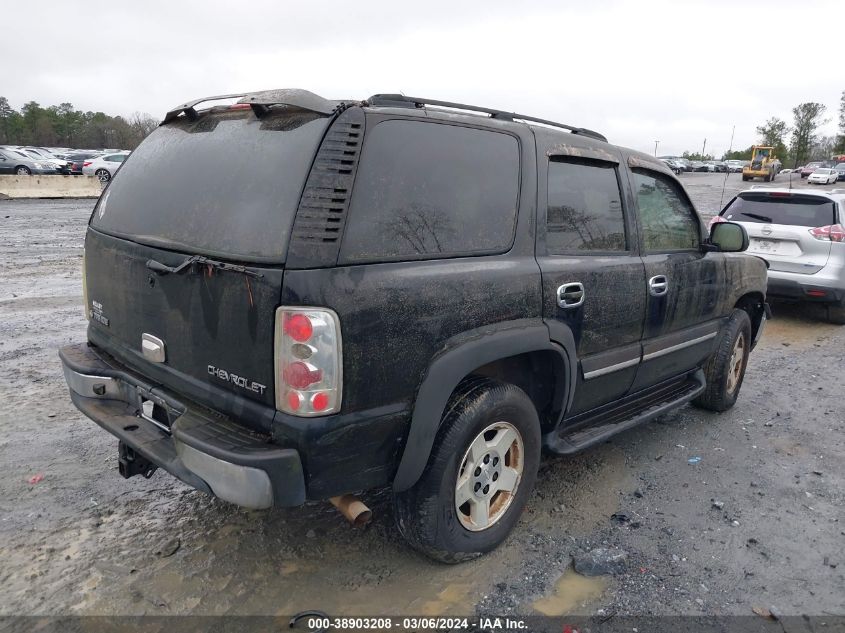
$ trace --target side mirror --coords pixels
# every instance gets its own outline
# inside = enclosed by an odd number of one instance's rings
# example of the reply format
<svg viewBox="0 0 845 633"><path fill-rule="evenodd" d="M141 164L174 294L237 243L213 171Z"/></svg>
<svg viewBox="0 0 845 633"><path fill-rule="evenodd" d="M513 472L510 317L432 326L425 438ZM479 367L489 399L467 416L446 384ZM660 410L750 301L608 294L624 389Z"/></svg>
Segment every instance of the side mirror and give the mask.
<svg viewBox="0 0 845 633"><path fill-rule="evenodd" d="M719 251L724 252L743 252L749 247L749 237L744 227L739 224L731 222L719 222L712 226L709 240L711 244L718 247Z"/></svg>

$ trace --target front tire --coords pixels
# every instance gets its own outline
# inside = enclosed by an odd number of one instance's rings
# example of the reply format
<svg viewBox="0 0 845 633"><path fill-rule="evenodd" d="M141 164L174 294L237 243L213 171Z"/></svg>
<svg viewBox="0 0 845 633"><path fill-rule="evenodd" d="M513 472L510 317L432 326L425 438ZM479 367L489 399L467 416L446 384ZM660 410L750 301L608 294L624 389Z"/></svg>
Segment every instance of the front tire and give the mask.
<svg viewBox="0 0 845 633"><path fill-rule="evenodd" d="M525 392L513 385L475 376L461 383L448 402L425 470L413 488L394 494L395 517L399 531L414 548L439 562L456 563L468 560L490 551L503 542L516 524L535 483L541 450L539 420L535 407Z"/></svg>
<svg viewBox="0 0 845 633"><path fill-rule="evenodd" d="M31 171L28 167L24 166L18 166L15 171L16 175L31 175Z"/></svg>
<svg viewBox="0 0 845 633"><path fill-rule="evenodd" d="M743 380L751 347L751 321L747 311L740 309L734 309L719 339L715 350L704 368L706 383L705 391L693 401L694 406L717 412L723 412L733 407L738 397Z"/></svg>

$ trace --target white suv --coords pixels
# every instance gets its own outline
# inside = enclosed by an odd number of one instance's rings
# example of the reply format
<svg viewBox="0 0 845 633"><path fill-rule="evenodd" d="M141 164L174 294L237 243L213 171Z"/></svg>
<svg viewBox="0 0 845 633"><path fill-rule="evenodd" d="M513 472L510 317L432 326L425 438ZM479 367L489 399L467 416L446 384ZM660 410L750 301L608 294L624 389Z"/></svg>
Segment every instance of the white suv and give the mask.
<svg viewBox="0 0 845 633"><path fill-rule="evenodd" d="M845 324L845 189L822 191L806 189L754 188L739 193L710 223L729 221L744 225L751 240L747 253L761 257L769 263L767 296L781 299L819 302L826 305L828 318L832 323Z"/></svg>

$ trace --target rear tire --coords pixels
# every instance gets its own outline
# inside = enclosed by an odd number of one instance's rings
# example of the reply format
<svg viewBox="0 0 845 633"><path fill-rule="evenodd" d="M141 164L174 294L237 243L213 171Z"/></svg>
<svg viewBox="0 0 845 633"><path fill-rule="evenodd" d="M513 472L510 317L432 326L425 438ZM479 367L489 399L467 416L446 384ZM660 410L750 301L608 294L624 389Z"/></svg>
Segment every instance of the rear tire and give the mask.
<svg viewBox="0 0 845 633"><path fill-rule="evenodd" d="M844 299L836 303L828 304L827 309L827 320L831 323L839 325L845 325L845 299Z"/></svg>
<svg viewBox="0 0 845 633"><path fill-rule="evenodd" d="M95 170L95 174L102 183L106 183L110 181L111 175L109 171L103 168Z"/></svg>
<svg viewBox="0 0 845 633"><path fill-rule="evenodd" d="M714 352L705 366L706 387L703 393L694 400L693 404L701 408L721 413L733 407L738 397L746 369L751 346L751 321L747 312L741 309L734 309L727 324L721 334Z"/></svg>
<svg viewBox="0 0 845 633"><path fill-rule="evenodd" d="M31 175L31 171L28 167L24 166L18 166L15 170L16 175Z"/></svg>
<svg viewBox="0 0 845 633"><path fill-rule="evenodd" d="M394 495L395 518L399 531L414 548L435 560L446 563L456 563L468 560L490 551L502 543L517 523L535 483L541 450L539 419L533 403L524 391L513 385L475 376L462 382L452 395L446 407L425 471L412 488Z"/></svg>

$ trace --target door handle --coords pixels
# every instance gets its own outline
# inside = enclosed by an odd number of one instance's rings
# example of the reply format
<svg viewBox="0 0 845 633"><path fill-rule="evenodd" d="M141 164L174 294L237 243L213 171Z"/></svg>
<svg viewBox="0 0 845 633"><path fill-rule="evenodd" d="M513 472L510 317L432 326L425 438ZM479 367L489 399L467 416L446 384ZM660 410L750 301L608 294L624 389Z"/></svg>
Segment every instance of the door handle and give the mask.
<svg viewBox="0 0 845 633"><path fill-rule="evenodd" d="M582 283L578 282L568 282L558 287L557 292L557 300L559 307L566 309L573 309L583 305L585 298L585 291Z"/></svg>
<svg viewBox="0 0 845 633"><path fill-rule="evenodd" d="M668 281L665 275L658 275L651 278L648 283L650 295L656 297L666 295L668 291Z"/></svg>

